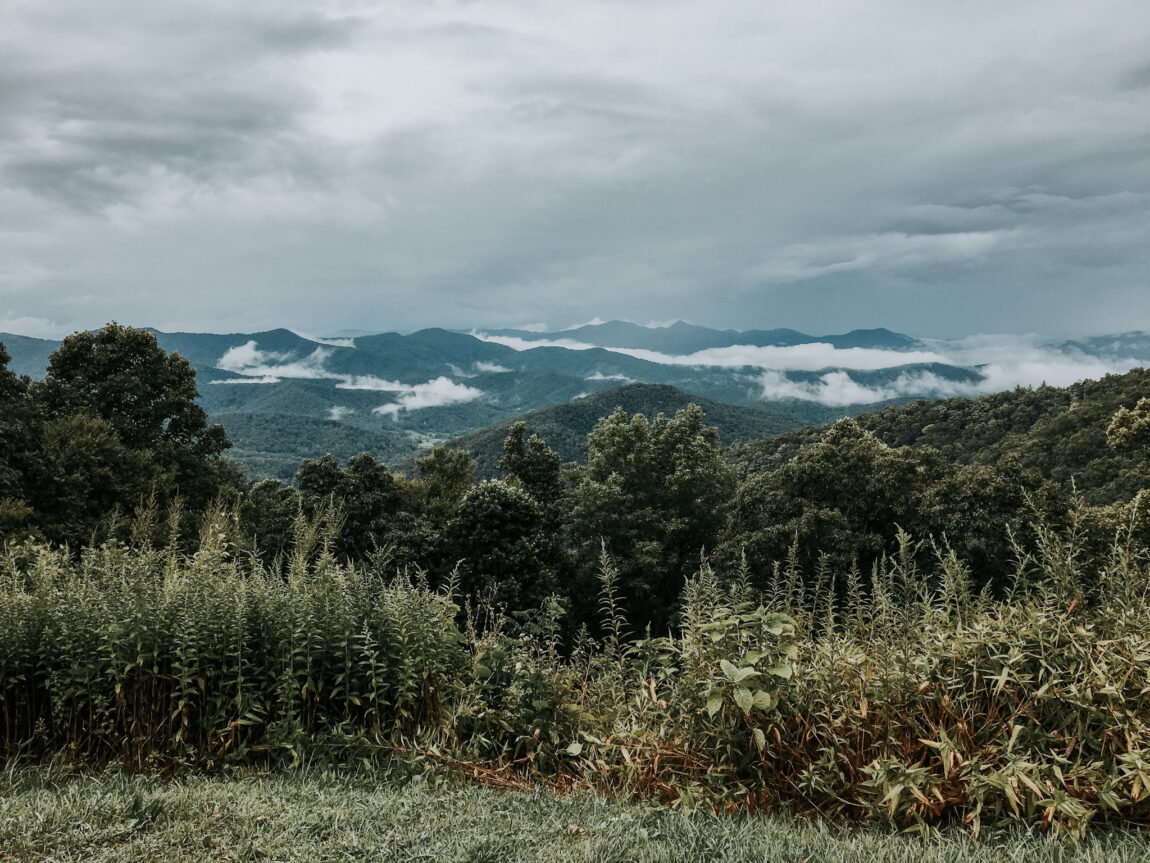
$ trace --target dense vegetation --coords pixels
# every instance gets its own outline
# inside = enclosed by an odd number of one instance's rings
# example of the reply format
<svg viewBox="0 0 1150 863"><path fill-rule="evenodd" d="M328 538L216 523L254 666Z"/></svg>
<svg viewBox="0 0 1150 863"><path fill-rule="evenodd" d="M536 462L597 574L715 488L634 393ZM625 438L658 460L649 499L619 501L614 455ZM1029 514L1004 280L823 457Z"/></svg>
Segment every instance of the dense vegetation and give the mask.
<svg viewBox="0 0 1150 863"><path fill-rule="evenodd" d="M841 411L812 403L788 405L784 411L776 406L770 411L721 403L689 394L669 385L633 383L534 411L448 441L443 446L464 451L476 459L476 478L493 479L502 475L499 463L503 455L503 444L516 422L523 422L561 456L563 462L586 463L588 455L588 436L600 419L621 407L629 415L640 413L648 418L663 414L672 415L694 403L703 410L709 422L717 427L721 445L728 446L736 441L753 441L792 430L812 422L825 422L843 416ZM401 462L395 466L404 470L409 462Z"/></svg>
<svg viewBox="0 0 1150 863"><path fill-rule="evenodd" d="M1086 380L1068 387L1021 388L974 399L959 398L916 402L858 416L858 424L889 446L929 447L956 464L992 466L1010 460L1064 486L1073 482L1089 503L1106 504L1128 500L1145 486L1145 463L1137 449L1110 447L1107 440L1107 428L1116 411L1132 408L1150 392L1150 369L1136 369L1124 375L1109 375L1098 381ZM803 448L822 439L828 430L814 427L732 447L729 457L741 476L773 471L789 461Z"/></svg>
<svg viewBox="0 0 1150 863"><path fill-rule="evenodd" d="M385 758L403 751L426 766L511 784L535 783L661 798L682 808L787 808L838 819L868 817L906 826L962 821L977 834L983 821L1010 818L1079 832L1092 822L1144 822L1150 780L1150 609L1146 556L1122 537L1100 558L1077 544L1077 535L1039 529L1039 555L1021 559L1007 602L972 592L969 569L945 550L931 569L918 568L910 539L865 582L848 574L841 600L834 572L819 571L812 585L797 568L783 568L764 593L752 587L745 573L717 574L705 565L686 585L674 634L633 640L619 595L620 575L605 554L598 579L605 633L598 641L582 634L564 651L553 599L519 625L482 602L474 606L451 591L338 563L323 536L300 524L296 551L281 572L232 551L232 519L221 513L208 523L197 552L106 544L73 557L32 543L9 547L0 566L0 750L6 755L62 754L72 760L150 767Z"/></svg>
<svg viewBox="0 0 1150 863"><path fill-rule="evenodd" d="M1013 818L1079 832L1092 822L1144 822L1150 778L1150 535L1143 497L1150 411L1145 370L1059 391L1029 390L973 401L910 406L724 452L698 405L649 418L618 408L591 429L586 465L569 465L523 422L511 426L503 442L502 478L475 483L476 463L464 452L435 448L407 479L364 452L343 463L330 455L302 462L291 487L272 480L249 485L221 458L228 440L196 407L194 373L147 332L114 326L66 339L39 384L0 370L0 531L0 752L157 767L388 758L400 749L430 767L566 788L577 785L664 799L681 807L785 808L837 818L870 817L907 825ZM1076 492L1057 449L1063 432L1076 440L1072 464L1090 466Z"/></svg>
<svg viewBox="0 0 1150 863"><path fill-rule="evenodd" d="M122 515L146 501L166 507L178 498L183 506L200 513L228 490L241 488L242 474L219 456L231 445L222 426L207 424L207 415L197 403L196 374L184 358L159 349L153 333L112 324L97 332L75 333L52 354L44 380L34 382L7 369L8 353L0 344L0 537L31 533L54 543L78 545L102 531L107 532Z"/></svg>

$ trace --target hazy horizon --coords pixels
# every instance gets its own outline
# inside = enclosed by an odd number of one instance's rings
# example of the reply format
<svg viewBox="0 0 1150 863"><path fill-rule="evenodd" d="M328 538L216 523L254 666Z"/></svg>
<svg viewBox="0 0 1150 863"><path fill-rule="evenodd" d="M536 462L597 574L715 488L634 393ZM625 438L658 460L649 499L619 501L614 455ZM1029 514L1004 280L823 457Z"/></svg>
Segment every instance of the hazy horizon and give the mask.
<svg viewBox="0 0 1150 863"><path fill-rule="evenodd" d="M211 335L246 334L279 330L287 330L305 339L321 343L389 333L408 335L424 330L437 329L483 337L489 332L511 330L538 335L560 335L578 329L616 323L629 324L649 329L668 329L678 324L739 333L775 330L793 330L815 338L846 334L856 331L886 330L922 341L959 342L975 339L1016 338L1052 342L1089 338L1150 333L1150 328L1104 329L1086 331L1070 327L1058 332L1040 332L1036 330L996 331L987 330L952 336L939 336L903 330L881 324L833 329L825 327L802 328L783 323L749 324L742 326L726 326L685 319L666 321L595 317L554 326L540 322L522 322L481 326L448 326L433 320L404 327L383 328L341 327L315 330L272 322L264 326L197 329L185 326L160 327L146 321L111 319L86 326L65 327L60 325L44 326L45 321L31 318L0 318L0 333L54 341L81 330L96 330L107 324L114 323L171 334L180 333Z"/></svg>

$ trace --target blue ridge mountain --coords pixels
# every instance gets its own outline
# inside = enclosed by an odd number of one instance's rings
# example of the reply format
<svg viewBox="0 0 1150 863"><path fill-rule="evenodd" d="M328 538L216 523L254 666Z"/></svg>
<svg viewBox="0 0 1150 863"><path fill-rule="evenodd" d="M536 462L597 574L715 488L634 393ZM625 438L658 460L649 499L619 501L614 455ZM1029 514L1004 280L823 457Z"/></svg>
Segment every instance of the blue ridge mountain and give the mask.
<svg viewBox="0 0 1150 863"><path fill-rule="evenodd" d="M486 330L491 335L519 338L529 342L561 339L608 348L625 348L640 349L675 355L686 355L709 349L742 345L760 347L787 347L812 343L824 343L842 349L859 347L901 351L917 349L923 345L918 339L883 328L853 330L845 334L816 336L785 328L746 331L718 330L679 321L664 327L647 327L630 322L613 320L549 333L511 329Z"/></svg>
<svg viewBox="0 0 1150 863"><path fill-rule="evenodd" d="M196 369L202 404L214 422L223 422L236 446L230 453L255 477L291 478L300 460L329 452L345 455L366 449L391 464L403 462L425 447L476 433L495 435L519 415L555 406L575 406L550 416L571 418L570 427L555 419L565 457L577 458L590 414L602 408L597 396L611 390L625 407L645 399L667 413L688 396L753 413L723 415L733 428L779 431L917 399L986 391L981 367L922 361L939 355L929 343L881 328L818 337L787 329L738 331L713 329L679 322L667 327L645 327L618 320L552 333L506 330L477 334L432 327L408 334L389 332L327 338L311 337L282 328L250 333L154 332L162 348L182 354ZM1150 358L1150 334L1134 332L1069 341L1048 348L1068 356ZM0 333L17 373L41 378L57 341ZM851 348L871 348L863 368L843 368L833 364L856 358L839 352ZM500 334L524 340L513 347L490 339ZM701 351L729 349L722 358L691 356ZM631 384L658 385L665 390L630 390ZM787 364L777 369L761 365L776 358ZM732 432L712 416L724 437Z"/></svg>

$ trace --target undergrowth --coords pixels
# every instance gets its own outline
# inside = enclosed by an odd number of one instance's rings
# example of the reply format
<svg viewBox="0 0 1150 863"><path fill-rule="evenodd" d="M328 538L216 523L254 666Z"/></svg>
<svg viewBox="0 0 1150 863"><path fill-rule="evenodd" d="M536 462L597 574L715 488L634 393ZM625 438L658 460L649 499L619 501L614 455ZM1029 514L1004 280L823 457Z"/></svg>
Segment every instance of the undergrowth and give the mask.
<svg viewBox="0 0 1150 863"><path fill-rule="evenodd" d="M611 559L605 553L600 567L606 636L560 643L562 608L553 600L526 623L475 608L415 577L395 577L339 563L326 549L322 527L301 526L294 556L274 567L234 552L222 513L205 528L198 551L104 544L78 556L32 544L8 546L0 559L0 755L173 772L276 765L400 761L415 775L459 774L502 787L584 789L662 801L684 811L778 810L819 816L830 822L870 820L928 833L937 825L964 823L976 837L987 822L1008 820L1082 835L1091 823L1144 824L1150 811L1150 609L1146 553L1121 534L1105 556L1085 552L1074 525L1060 533L1037 526L1037 552L1020 555L1008 598L973 593L966 565L944 547L935 548L935 567L923 570L921 546L903 534L898 552L866 574L780 565L766 590L753 589L744 573L715 573L705 563L684 588L678 631L666 636L632 637Z"/></svg>

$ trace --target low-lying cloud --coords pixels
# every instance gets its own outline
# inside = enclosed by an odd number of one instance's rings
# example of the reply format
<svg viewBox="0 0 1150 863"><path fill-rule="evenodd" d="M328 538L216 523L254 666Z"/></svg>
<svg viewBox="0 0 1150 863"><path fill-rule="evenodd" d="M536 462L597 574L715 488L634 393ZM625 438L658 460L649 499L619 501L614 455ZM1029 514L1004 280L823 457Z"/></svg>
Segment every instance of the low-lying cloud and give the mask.
<svg viewBox="0 0 1150 863"><path fill-rule="evenodd" d="M350 348L355 348L356 346L354 338L334 338L314 336L297 330L292 330L293 333L301 338L314 343L331 347Z"/></svg>
<svg viewBox="0 0 1150 863"><path fill-rule="evenodd" d="M355 375L338 373L327 369L326 362L333 351L320 347L303 359L297 359L288 354L260 350L253 339L243 345L231 348L217 361L217 368L245 376L212 383L279 383L282 379L333 380L337 389L369 391L396 394L396 401L374 408L373 413L397 417L399 412L475 401L483 396L482 390L454 382L449 377L441 376L423 383L411 384L384 379L373 375ZM333 406L330 417L334 420L342 419L351 409Z"/></svg>
<svg viewBox="0 0 1150 863"><path fill-rule="evenodd" d="M737 345L675 355L644 349L607 347L566 338L532 340L473 331L475 337L522 351L545 346L582 350L598 348L664 365L761 370L755 380L761 387L763 400L795 398L838 407L917 397L972 397L1022 386L1066 386L1076 381L1123 373L1145 363L1118 337L1111 351L1088 352L1072 347L1047 344L1034 335L977 335L955 340L922 340L919 350L901 351L872 348L838 348L831 344L817 341L791 346ZM906 370L891 380L875 383L851 374L922 365L946 366L968 370L974 374L947 376L923 369ZM586 380L628 380L622 376L597 372ZM823 372L815 377L790 374L797 372Z"/></svg>
<svg viewBox="0 0 1150 863"><path fill-rule="evenodd" d="M1000 336L977 336L967 339L937 344L946 365L972 370L978 378L950 378L925 370L905 371L889 382L871 384L856 380L847 369L830 370L813 380L797 380L778 369L764 369L759 379L764 400L795 398L835 406L872 403L894 399L929 397L972 397L1022 387L1045 385L1063 387L1085 379L1097 379L1109 374L1120 374L1142 365L1144 361L1132 356L1102 356L1042 344L1034 337Z"/></svg>
<svg viewBox="0 0 1150 863"><path fill-rule="evenodd" d="M443 375L433 380L405 388L395 403L382 405L374 409L373 413L397 418L399 412L471 402L481 397L483 393L478 389L457 383Z"/></svg>
<svg viewBox="0 0 1150 863"><path fill-rule="evenodd" d="M845 369L827 372L813 380L796 380L777 370L765 370L759 378L763 400L796 399L815 402L834 407L874 403L929 394L936 397L964 396L969 397L981 394L980 385L946 378L930 372L904 372L888 384L870 385L857 381Z"/></svg>
<svg viewBox="0 0 1150 863"><path fill-rule="evenodd" d="M224 384L228 385L235 384L275 384L280 382L281 378L269 375L264 375L255 377L244 377L213 380L208 382L213 385L220 384Z"/></svg>
<svg viewBox="0 0 1150 863"><path fill-rule="evenodd" d="M316 380L337 377L325 368L326 360L331 356L331 351L319 348L303 359L294 359L292 355L260 350L254 340L250 340L243 345L234 347L225 352L215 366L219 369L249 376L254 376Z"/></svg>
<svg viewBox="0 0 1150 863"><path fill-rule="evenodd" d="M526 340L519 337L489 334L481 331L471 331L474 337L521 351L541 347L558 347L573 350L603 349L663 365L700 366L727 368L757 367L802 370L826 368L844 368L872 370L907 364L946 362L945 356L932 351L899 351L870 348L837 348L830 343L816 342L790 346L771 346L737 345L707 349L688 354L669 354L646 349L610 347L576 341L568 338L554 339Z"/></svg>

